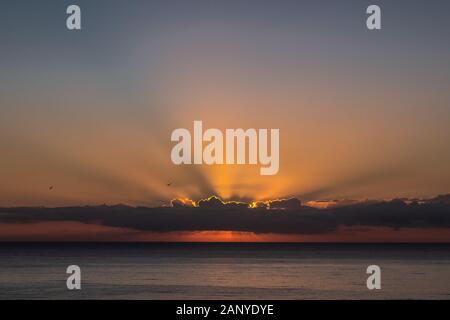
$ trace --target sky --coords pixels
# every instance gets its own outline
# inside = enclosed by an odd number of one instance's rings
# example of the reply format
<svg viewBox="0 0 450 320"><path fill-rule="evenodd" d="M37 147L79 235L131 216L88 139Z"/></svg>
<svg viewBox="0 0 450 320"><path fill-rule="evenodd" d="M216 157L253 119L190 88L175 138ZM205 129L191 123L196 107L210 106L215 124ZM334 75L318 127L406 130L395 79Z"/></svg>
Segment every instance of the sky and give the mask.
<svg viewBox="0 0 450 320"><path fill-rule="evenodd" d="M447 144L450 133L450 26L448 1L254 1L107 1L7 0L2 2L0 13L0 207L109 205L156 206L169 205L173 198L203 199L215 194L225 200L253 201L295 197L303 201L345 199L431 198L450 191L450 149ZM170 161L170 133L177 128L192 128L194 120L201 120L206 128L280 128L280 171L274 176L259 176L259 166L244 165L176 166ZM75 3L82 9L82 31L68 31L65 26L67 5ZM370 31L366 28L366 7L376 3L382 8L382 30Z"/></svg>

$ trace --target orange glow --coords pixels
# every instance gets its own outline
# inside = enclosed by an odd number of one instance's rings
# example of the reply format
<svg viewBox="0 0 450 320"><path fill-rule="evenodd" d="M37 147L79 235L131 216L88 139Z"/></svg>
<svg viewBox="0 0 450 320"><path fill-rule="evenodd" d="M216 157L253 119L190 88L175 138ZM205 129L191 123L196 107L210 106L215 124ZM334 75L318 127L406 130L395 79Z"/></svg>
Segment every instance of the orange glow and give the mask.
<svg viewBox="0 0 450 320"><path fill-rule="evenodd" d="M174 206L178 204L179 205L185 206L188 207L198 207L198 204L193 200L186 198L176 198L171 200L171 205Z"/></svg>
<svg viewBox="0 0 450 320"><path fill-rule="evenodd" d="M0 224L0 241L103 241L107 242L122 241L131 242L135 241L146 242L381 242L435 242L450 243L450 229L421 229L407 228L396 230L389 228L341 228L334 232L325 234L300 235L288 234L257 234L250 232L222 231L165 232L161 233L139 231L122 228L109 227L96 224L88 224L77 222L69 221L65 222L47 222L20 224Z"/></svg>
<svg viewBox="0 0 450 320"><path fill-rule="evenodd" d="M306 202L306 205L312 207L321 209L325 209L330 207L336 204L336 201L329 200L331 201L326 200L320 201L310 201Z"/></svg>

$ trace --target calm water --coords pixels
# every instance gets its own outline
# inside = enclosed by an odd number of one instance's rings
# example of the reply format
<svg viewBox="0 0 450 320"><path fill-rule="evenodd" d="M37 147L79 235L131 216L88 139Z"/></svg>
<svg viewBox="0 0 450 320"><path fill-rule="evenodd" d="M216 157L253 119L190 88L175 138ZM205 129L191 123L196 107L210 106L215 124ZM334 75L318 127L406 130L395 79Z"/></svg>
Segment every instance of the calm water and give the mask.
<svg viewBox="0 0 450 320"><path fill-rule="evenodd" d="M387 245L301 244L0 244L0 299L7 299L160 299L388 299L450 299L450 245ZM68 291L66 287L66 267L72 264L80 265L82 272L82 291ZM382 290L370 291L366 288L366 267L372 264L378 264L382 270Z"/></svg>

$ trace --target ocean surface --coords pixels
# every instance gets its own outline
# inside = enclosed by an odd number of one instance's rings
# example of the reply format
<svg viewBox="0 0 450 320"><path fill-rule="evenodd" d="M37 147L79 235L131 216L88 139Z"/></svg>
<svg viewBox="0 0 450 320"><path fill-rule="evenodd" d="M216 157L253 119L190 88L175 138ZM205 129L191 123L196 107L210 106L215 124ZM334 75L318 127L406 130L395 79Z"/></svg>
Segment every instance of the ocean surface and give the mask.
<svg viewBox="0 0 450 320"><path fill-rule="evenodd" d="M261 244L245 243L237 244L197 243L169 244L135 243L81 244L0 243L0 299L450 299L450 244L433 245L415 244ZM81 269L81 290L69 291L66 286L66 268L70 265L78 265ZM374 264L381 267L381 290L368 290L366 284L366 267Z"/></svg>

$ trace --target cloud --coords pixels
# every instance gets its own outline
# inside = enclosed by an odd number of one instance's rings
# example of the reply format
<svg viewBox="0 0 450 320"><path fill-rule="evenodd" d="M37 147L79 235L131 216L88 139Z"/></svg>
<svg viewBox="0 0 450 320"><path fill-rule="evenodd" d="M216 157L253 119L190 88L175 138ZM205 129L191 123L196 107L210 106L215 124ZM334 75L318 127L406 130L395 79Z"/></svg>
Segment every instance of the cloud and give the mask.
<svg viewBox="0 0 450 320"><path fill-rule="evenodd" d="M185 198L179 198L177 199L173 199L171 202L172 207L176 207L174 208L181 207L195 207L198 205L193 200Z"/></svg>
<svg viewBox="0 0 450 320"><path fill-rule="evenodd" d="M442 197L424 202L395 200L373 203L362 203L334 208L322 209L300 206L300 201L291 199L274 202L277 207L271 206L269 210L263 206L249 208L248 204L239 202L225 202L215 196L198 202L198 206L194 206L193 202L177 200L172 201L173 207L160 207L156 208L138 207L131 207L122 205L112 206L97 206L54 208L0 208L0 223L18 223L72 221L84 223L97 223L105 226L123 228L140 231L164 232L177 231L236 231L260 233L297 234L323 234L335 231L340 227L350 226L387 227L396 229L405 228L450 228L450 205L447 201L450 196Z"/></svg>
<svg viewBox="0 0 450 320"><path fill-rule="evenodd" d="M249 204L244 202L232 201L227 201L225 202L216 196L212 196L208 198L200 200L198 204L199 208L221 209L226 208L248 208Z"/></svg>
<svg viewBox="0 0 450 320"><path fill-rule="evenodd" d="M348 226L366 226L389 227L398 229L403 228L450 228L450 204L443 202L424 202L420 203L415 201L408 204L406 201L397 199L390 201L383 201L375 203L363 203L334 209L335 214L338 218L340 224Z"/></svg>
<svg viewBox="0 0 450 320"><path fill-rule="evenodd" d="M299 199L295 198L289 198L291 199L286 199L272 200L268 202L270 210L271 209L299 209L301 206L301 202Z"/></svg>

